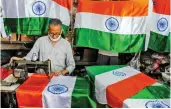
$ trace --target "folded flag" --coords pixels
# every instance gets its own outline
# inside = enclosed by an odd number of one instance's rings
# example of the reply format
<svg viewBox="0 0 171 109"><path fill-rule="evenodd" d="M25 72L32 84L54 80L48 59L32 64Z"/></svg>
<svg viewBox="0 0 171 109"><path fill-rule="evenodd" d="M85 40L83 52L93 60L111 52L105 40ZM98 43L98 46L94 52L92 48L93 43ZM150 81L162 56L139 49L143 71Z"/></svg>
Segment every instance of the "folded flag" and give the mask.
<svg viewBox="0 0 171 109"><path fill-rule="evenodd" d="M146 20L148 13L148 0L139 0L117 1L107 1L109 2L102 1L80 0L78 5L78 9L76 14L75 27L75 42L74 42L76 46L81 46L99 49L108 51L119 52L138 52L142 50L144 48L146 35L146 26L147 22Z"/></svg>
<svg viewBox="0 0 171 109"><path fill-rule="evenodd" d="M66 34L66 32L70 23L70 16L71 4L71 0L28 0L2 0L2 5L4 12L4 22L5 28L7 28L12 32L19 33L17 34L36 35L42 35L47 34L49 21L50 18L57 18L61 20L63 24L62 26L64 34Z"/></svg>
<svg viewBox="0 0 171 109"><path fill-rule="evenodd" d="M153 0L153 10L149 24L151 26L150 29L150 33L149 48L155 51L160 52L170 52L170 38L171 34L170 25L170 16L171 18L170 9L170 0Z"/></svg>
<svg viewBox="0 0 171 109"><path fill-rule="evenodd" d="M154 84L150 86L148 86L135 95L125 100L124 99L123 107L125 108L129 108L127 107L132 108L170 108L170 101L171 103L170 94L170 88L167 87L167 86L157 83Z"/></svg>
<svg viewBox="0 0 171 109"><path fill-rule="evenodd" d="M80 107L96 107L95 103L93 102L89 96L90 92L89 84L86 80L85 78L81 78L68 76L57 76L51 77L51 81L49 82L47 77L46 75L38 74L34 74L17 89L16 94L17 98L18 106L22 108L30 107L39 108L41 107L46 108L61 108Z"/></svg>
<svg viewBox="0 0 171 109"><path fill-rule="evenodd" d="M122 107L123 105L123 101L131 97L139 92L144 88L147 86L149 86L156 82L157 81L153 79L138 71L134 69L129 66L102 66L102 68L101 69L98 65L97 67L95 66L96 67L87 68L88 73L94 82L95 88L95 94L97 101L101 104L107 104L112 107ZM114 69L116 70L113 70ZM103 71L100 71L101 70Z"/></svg>

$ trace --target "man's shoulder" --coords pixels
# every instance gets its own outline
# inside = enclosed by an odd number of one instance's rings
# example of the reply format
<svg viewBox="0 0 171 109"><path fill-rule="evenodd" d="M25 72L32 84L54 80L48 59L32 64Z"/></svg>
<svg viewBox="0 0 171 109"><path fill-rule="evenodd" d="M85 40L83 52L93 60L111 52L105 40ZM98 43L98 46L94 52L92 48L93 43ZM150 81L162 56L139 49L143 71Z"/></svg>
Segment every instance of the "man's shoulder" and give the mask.
<svg viewBox="0 0 171 109"><path fill-rule="evenodd" d="M68 46L70 46L70 43L66 40L63 38L60 39L62 43Z"/></svg>
<svg viewBox="0 0 171 109"><path fill-rule="evenodd" d="M36 40L38 41L42 41L47 40L48 36L43 36L41 37L40 37Z"/></svg>

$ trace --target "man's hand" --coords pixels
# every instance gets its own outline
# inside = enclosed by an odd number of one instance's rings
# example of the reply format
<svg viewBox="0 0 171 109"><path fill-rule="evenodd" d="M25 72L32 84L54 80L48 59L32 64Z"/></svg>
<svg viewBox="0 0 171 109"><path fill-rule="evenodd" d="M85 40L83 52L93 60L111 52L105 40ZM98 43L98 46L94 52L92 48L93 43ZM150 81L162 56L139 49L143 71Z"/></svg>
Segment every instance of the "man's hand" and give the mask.
<svg viewBox="0 0 171 109"><path fill-rule="evenodd" d="M70 72L67 70L62 70L60 71L56 71L55 73L56 77L58 75L65 75Z"/></svg>
<svg viewBox="0 0 171 109"><path fill-rule="evenodd" d="M9 64L11 64L13 60L24 60L24 58L12 57L10 60Z"/></svg>
<svg viewBox="0 0 171 109"><path fill-rule="evenodd" d="M63 75L62 72L63 71L56 71L55 74L56 76L61 75Z"/></svg>

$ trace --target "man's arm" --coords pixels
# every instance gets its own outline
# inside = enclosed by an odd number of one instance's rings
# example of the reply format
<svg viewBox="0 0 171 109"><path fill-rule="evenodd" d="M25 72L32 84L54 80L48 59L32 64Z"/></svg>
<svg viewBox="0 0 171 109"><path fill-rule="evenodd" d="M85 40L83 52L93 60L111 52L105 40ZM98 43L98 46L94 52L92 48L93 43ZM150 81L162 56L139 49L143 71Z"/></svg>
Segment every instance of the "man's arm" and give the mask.
<svg viewBox="0 0 171 109"><path fill-rule="evenodd" d="M67 66L66 69L60 71L60 70L55 72L55 75L62 75L71 74L71 71L72 73L75 68L75 62L73 57L72 50L70 44L69 45L67 49L66 62Z"/></svg>
<svg viewBox="0 0 171 109"><path fill-rule="evenodd" d="M75 62L73 57L72 50L71 46L69 45L67 50L66 63L67 66L66 69L70 75L71 73L71 71L72 73L75 68Z"/></svg>
<svg viewBox="0 0 171 109"><path fill-rule="evenodd" d="M26 59L27 60L31 60L32 58L32 54L35 53L36 55L37 56L38 56L39 48L39 42L40 44L39 40L39 38L35 43L33 47L29 53L24 57L22 58L17 57L13 57L10 59L10 63L14 60L22 60Z"/></svg>
<svg viewBox="0 0 171 109"><path fill-rule="evenodd" d="M35 53L38 59L38 54L40 47L40 40L38 38L33 47L28 54L24 57L23 58L27 60L31 60L34 53Z"/></svg>

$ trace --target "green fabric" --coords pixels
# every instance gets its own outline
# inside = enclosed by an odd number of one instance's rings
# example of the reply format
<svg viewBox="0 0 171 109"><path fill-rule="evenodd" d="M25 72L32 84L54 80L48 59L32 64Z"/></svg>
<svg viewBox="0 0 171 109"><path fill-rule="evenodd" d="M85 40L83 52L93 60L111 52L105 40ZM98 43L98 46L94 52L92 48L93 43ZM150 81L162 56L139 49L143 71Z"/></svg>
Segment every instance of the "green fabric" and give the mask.
<svg viewBox="0 0 171 109"><path fill-rule="evenodd" d="M145 88L135 95L130 98L132 99L163 99L170 98L170 88L166 87L168 86L160 85L162 86L149 86Z"/></svg>
<svg viewBox="0 0 171 109"><path fill-rule="evenodd" d="M171 34L170 31L168 36L166 36L153 32L150 32L150 33L149 48L155 51L160 52L170 52L170 38Z"/></svg>
<svg viewBox="0 0 171 109"><path fill-rule="evenodd" d="M128 53L132 53L139 52L144 49L145 41L145 34L129 34L127 35L110 33L94 30L83 28L76 28L75 31L75 40L74 45L79 46L88 47L98 49L109 51L118 52Z"/></svg>
<svg viewBox="0 0 171 109"><path fill-rule="evenodd" d="M46 35L48 32L48 27L50 18L40 17L32 17L28 18L4 18L4 24L6 32L9 33L9 31L13 33L21 34L32 35ZM62 24L63 31L64 29L63 33L65 36L68 28L68 26L64 25L63 26Z"/></svg>
<svg viewBox="0 0 171 109"><path fill-rule="evenodd" d="M86 70L89 76L92 80L94 83L95 79L95 76L103 73L106 72L120 68L127 66L128 65L110 65L106 66L92 66L86 67Z"/></svg>
<svg viewBox="0 0 171 109"><path fill-rule="evenodd" d="M72 98L71 107L74 108L94 108L96 107L96 103L90 98L90 93L91 95L90 91L91 87L90 89L90 84L87 78L83 78L77 77L74 89L72 93Z"/></svg>

